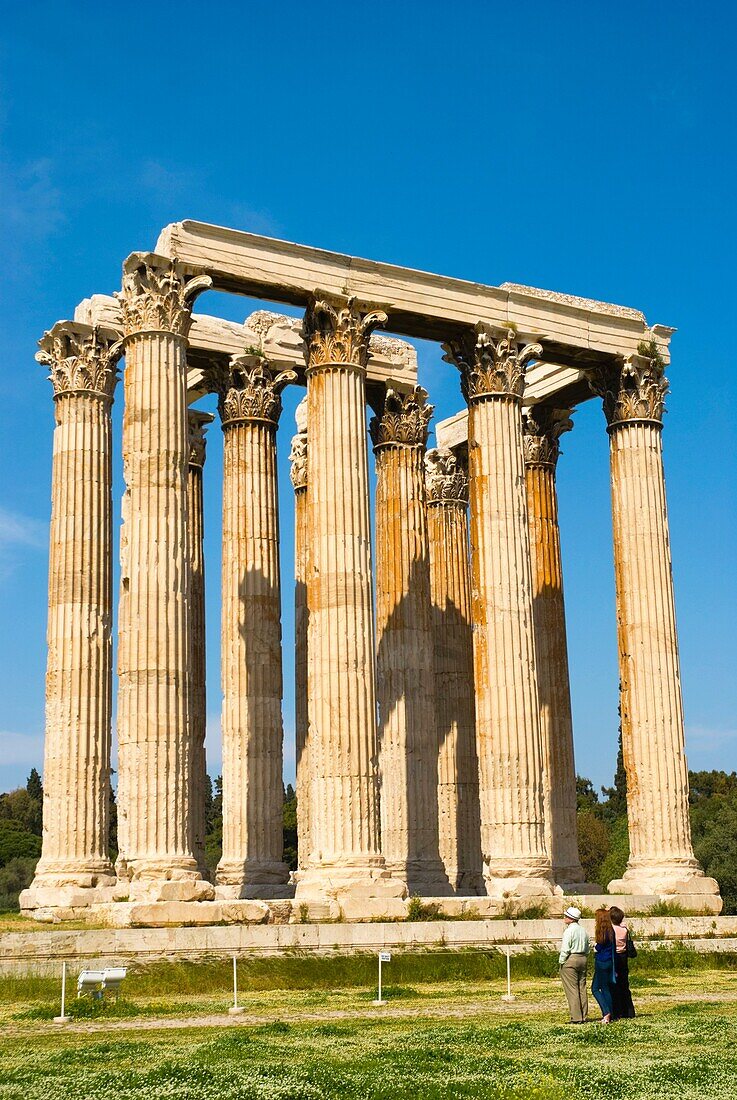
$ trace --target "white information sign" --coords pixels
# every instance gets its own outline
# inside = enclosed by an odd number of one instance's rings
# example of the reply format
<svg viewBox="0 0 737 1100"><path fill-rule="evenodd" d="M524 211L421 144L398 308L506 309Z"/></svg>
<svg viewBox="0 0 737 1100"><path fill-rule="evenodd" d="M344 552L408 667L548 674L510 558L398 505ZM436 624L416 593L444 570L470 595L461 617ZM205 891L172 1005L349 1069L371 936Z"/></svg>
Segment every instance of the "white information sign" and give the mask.
<svg viewBox="0 0 737 1100"><path fill-rule="evenodd" d="M391 961L391 953L388 951L380 951L379 956L381 963L387 963Z"/></svg>

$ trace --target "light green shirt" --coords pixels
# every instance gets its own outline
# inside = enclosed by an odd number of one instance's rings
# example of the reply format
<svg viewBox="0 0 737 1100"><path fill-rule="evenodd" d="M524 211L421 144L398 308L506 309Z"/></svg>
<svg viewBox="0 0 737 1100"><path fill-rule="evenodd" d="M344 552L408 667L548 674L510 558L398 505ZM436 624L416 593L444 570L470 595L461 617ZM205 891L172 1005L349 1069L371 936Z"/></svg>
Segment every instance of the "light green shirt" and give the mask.
<svg viewBox="0 0 737 1100"><path fill-rule="evenodd" d="M589 937L586 931L577 921L568 925L563 934L559 959L560 966L564 964L571 954L581 954L588 955L590 946Z"/></svg>

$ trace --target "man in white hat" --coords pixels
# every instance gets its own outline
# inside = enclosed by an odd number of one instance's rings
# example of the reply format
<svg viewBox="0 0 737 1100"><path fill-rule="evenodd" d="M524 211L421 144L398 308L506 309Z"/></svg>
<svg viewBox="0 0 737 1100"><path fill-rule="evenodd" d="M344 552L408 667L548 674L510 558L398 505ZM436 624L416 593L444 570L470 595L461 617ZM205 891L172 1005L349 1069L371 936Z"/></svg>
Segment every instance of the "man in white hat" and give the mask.
<svg viewBox="0 0 737 1100"><path fill-rule="evenodd" d="M559 959L560 968L559 972L568 1003L571 1024L580 1024L586 1022L588 1009L587 984L587 960L590 946L588 934L580 924L581 910L574 906L570 906L564 911L563 918L566 926L563 934Z"/></svg>

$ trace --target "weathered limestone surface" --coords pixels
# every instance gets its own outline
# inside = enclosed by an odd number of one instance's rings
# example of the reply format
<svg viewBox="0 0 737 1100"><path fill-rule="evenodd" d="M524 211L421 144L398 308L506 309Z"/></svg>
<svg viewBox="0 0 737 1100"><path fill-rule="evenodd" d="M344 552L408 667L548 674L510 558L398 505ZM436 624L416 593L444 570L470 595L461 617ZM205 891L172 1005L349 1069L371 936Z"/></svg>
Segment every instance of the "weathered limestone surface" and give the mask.
<svg viewBox="0 0 737 1100"><path fill-rule="evenodd" d="M287 883L288 869L283 861L282 806L282 761L283 753L280 576L276 454L276 432L281 410L281 391L296 376L292 371L273 373L262 355L248 354L234 357L221 393L220 409L224 434L222 602L223 851L217 871L218 896L247 897L274 896L275 888Z"/></svg>
<svg viewBox="0 0 737 1100"><path fill-rule="evenodd" d="M46 682L46 724L44 774L43 849L31 889L21 897L22 908L34 908L45 889L54 888L59 904L69 901L69 891L99 901L99 889L114 884L114 872L108 856L108 809L110 781L112 661L111 652L112 595L111 408L121 347L96 329L63 321L42 337L37 360L51 368L55 406L49 572L48 652Z"/></svg>
<svg viewBox="0 0 737 1100"><path fill-rule="evenodd" d="M383 409L370 423L376 458L376 537L377 691L379 714L379 760L382 850L388 870L414 894L437 895L450 892L450 885L439 854L437 786L438 774L438 746L433 710L433 646L424 466L428 426L433 411L424 389L416 387L405 395L388 388Z"/></svg>
<svg viewBox="0 0 737 1100"><path fill-rule="evenodd" d="M307 508L307 489L308 465L307 431L302 431L293 436L290 456L291 464L291 478L295 494L295 712L298 863L301 870L307 866L310 847L310 819L309 804L311 783L308 749L308 623L307 592L309 538Z"/></svg>
<svg viewBox="0 0 737 1100"><path fill-rule="evenodd" d="M206 811L206 786L207 780L205 746L206 722L205 584L203 502L203 470L206 453L205 431L215 417L202 411L190 409L188 413L189 443L189 460L187 485L190 576L191 738L191 811L192 850L203 877L208 871L205 858Z"/></svg>
<svg viewBox="0 0 737 1100"><path fill-rule="evenodd" d="M439 849L451 887L459 894L484 894L480 840L478 761L476 748L468 516L468 472L450 451L431 450L426 457L426 478L434 659L434 717L438 740L437 792L439 825Z"/></svg>
<svg viewBox="0 0 737 1100"><path fill-rule="evenodd" d="M189 597L190 591L187 496L189 453L186 390L186 354L191 300L211 283L207 277L187 279L176 263L153 255L135 253L124 263L121 302L125 334L125 409L123 431L124 474L127 488L125 517L119 659L119 808L120 872L131 879L130 898L155 902L164 887L169 897L175 879L180 901L212 896L212 888L202 880L192 849L189 782L192 772Z"/></svg>
<svg viewBox="0 0 737 1100"><path fill-rule="evenodd" d="M157 249L211 275L216 286L233 292L295 304L305 304L311 288L319 285L327 294L354 295L360 302L375 303L388 313L393 332L423 338L447 338L450 328L467 328L481 318L502 330L511 324L521 333L543 333L540 356L546 360L579 363L584 352L590 363L596 356L635 352L638 342L655 336L664 356L673 330L660 325L649 329L642 313L635 309L511 283L495 287L355 257L189 220L166 226L158 238Z"/></svg>
<svg viewBox="0 0 737 1100"><path fill-rule="evenodd" d="M387 874L379 846L374 629L372 609L365 384L368 333L385 319L381 313L362 314L349 303L313 299L305 316L304 330L307 348L309 469L307 504L311 543L307 591L309 615L308 709L310 766L312 786L310 801L310 849L307 867L298 875L297 896L394 895L406 887Z"/></svg>
<svg viewBox="0 0 737 1100"><path fill-rule="evenodd" d="M537 345L520 346L513 331L492 332L481 325L460 343L446 345L449 357L461 369L463 393L469 403L469 454L476 722L480 775L481 836L487 894L548 894L552 891L551 864L545 836L542 779L542 748L534 646L533 601L522 438L521 402L526 361L540 353Z"/></svg>
<svg viewBox="0 0 737 1100"><path fill-rule="evenodd" d="M578 854L576 773L575 768L568 660L556 484L555 480L560 435L571 428L570 410L536 406L524 418L524 452L531 555L536 658L543 756L546 841L551 855L553 876L556 883L573 888L574 884L583 884L584 878Z"/></svg>
<svg viewBox="0 0 737 1100"><path fill-rule="evenodd" d="M305 368L305 349L302 337L302 320L269 311L258 310L248 316L242 324L203 314L193 313L189 335L188 386L191 401L209 390L208 378L214 360L224 369L232 356L240 354L244 347L259 347L275 372L294 369L302 379ZM390 383L411 386L417 384L417 354L411 343L374 333L369 340L369 353L366 370L367 381L384 385ZM73 313L75 321L89 325L99 325L122 334L122 317L119 302L111 296L97 294L81 301Z"/></svg>
<svg viewBox="0 0 737 1100"><path fill-rule="evenodd" d="M628 817L631 855L624 877L608 885L613 892L654 892L684 896L718 894L717 881L705 877L693 854L688 807L688 773L685 755L683 710L662 452L662 419L668 386L659 357L639 354L608 370L592 373L592 388L602 396L609 430L623 752L628 784Z"/></svg>

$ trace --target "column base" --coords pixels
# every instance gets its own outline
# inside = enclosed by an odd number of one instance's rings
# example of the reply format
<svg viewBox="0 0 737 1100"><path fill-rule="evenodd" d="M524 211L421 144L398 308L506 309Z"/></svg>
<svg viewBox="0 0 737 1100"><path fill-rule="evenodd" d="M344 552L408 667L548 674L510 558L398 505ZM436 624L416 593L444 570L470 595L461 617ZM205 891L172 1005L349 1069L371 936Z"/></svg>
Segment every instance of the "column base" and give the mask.
<svg viewBox="0 0 737 1100"><path fill-rule="evenodd" d="M290 871L283 861L227 860L221 859L216 870L216 897L224 899L273 898L292 897L295 888L289 884Z"/></svg>
<svg viewBox="0 0 737 1100"><path fill-rule="evenodd" d="M85 890L115 886L116 880L115 870L109 859L92 859L76 861L46 860L42 858L36 866L33 881L30 889L54 889L69 888Z"/></svg>
<svg viewBox="0 0 737 1100"><path fill-rule="evenodd" d="M386 871L396 880L405 884L410 895L425 897L452 896L454 891L443 864L440 860L420 860L398 861L386 859Z"/></svg>
<svg viewBox="0 0 737 1100"><path fill-rule="evenodd" d="M563 892L553 882L549 864L546 860L532 859L526 863L520 860L507 862L497 858L484 865L484 887L487 896L505 900L512 900L550 897Z"/></svg>
<svg viewBox="0 0 737 1100"><path fill-rule="evenodd" d="M155 902L174 901L182 902L193 901L209 901L214 899L214 889L211 883L203 879L194 859L190 857L179 857L174 860L131 859L126 862L126 870L129 876L128 898L130 902L150 904Z"/></svg>
<svg viewBox="0 0 737 1100"><path fill-rule="evenodd" d="M486 892L482 871L474 872L449 868L446 873L453 895L460 897L486 896Z"/></svg>
<svg viewBox="0 0 737 1100"><path fill-rule="evenodd" d="M660 862L631 861L622 879L610 881L607 888L610 894L656 894L664 901L671 901L685 908L720 913L723 905L717 881L705 875L695 859L684 859Z"/></svg>
<svg viewBox="0 0 737 1100"><path fill-rule="evenodd" d="M74 885L69 883L57 885L35 880L29 888L21 892L19 898L19 909L23 915L38 918L42 910L44 914L43 919L52 921L64 919L74 919L78 910L86 910L94 906L112 902L114 898L114 878L106 885Z"/></svg>
<svg viewBox="0 0 737 1100"><path fill-rule="evenodd" d="M334 865L315 865L295 874L296 885L295 900L334 900L339 902L346 900L404 898L408 895L406 881L392 875L386 868L382 857L376 857L361 863Z"/></svg>

